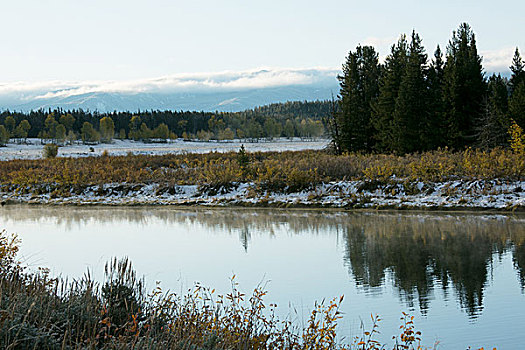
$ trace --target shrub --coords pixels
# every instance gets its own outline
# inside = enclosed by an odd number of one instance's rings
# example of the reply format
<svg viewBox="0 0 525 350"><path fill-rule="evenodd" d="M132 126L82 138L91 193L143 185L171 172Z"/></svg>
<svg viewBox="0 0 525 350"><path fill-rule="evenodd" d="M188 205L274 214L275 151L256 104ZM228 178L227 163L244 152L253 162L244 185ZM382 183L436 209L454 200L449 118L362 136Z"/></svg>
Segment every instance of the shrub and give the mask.
<svg viewBox="0 0 525 350"><path fill-rule="evenodd" d="M54 144L46 144L43 149L43 154L44 158L48 159L57 157L58 151L58 146Z"/></svg>
<svg viewBox="0 0 525 350"><path fill-rule="evenodd" d="M523 155L525 154L525 136L521 127L513 120L512 121L511 125L509 128L508 133L510 137L510 138L509 142L512 149L516 154Z"/></svg>

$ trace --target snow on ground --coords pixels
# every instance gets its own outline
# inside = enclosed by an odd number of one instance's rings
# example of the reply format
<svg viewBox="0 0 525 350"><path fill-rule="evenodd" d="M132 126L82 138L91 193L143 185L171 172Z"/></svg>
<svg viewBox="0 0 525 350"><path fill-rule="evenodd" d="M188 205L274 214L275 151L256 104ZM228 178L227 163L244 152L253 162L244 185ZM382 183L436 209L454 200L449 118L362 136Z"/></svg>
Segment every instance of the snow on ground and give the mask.
<svg viewBox="0 0 525 350"><path fill-rule="evenodd" d="M180 140L174 140L168 143L146 143L129 140L116 140L111 144L104 144L90 145L78 144L60 147L58 153L58 157L76 157L99 156L105 151L112 155L125 155L129 153L138 154L158 155L172 153L178 154L185 153L206 153L215 151L219 152L238 151L243 143L247 151L253 152L260 151L313 150L324 149L330 141L322 139L313 141L304 141L297 138L292 140L282 138L271 141L264 141L252 143L237 140L229 141L192 142ZM43 146L39 139L28 139L28 144L15 144L11 143L4 147L0 147L0 160L21 159L35 159L42 158Z"/></svg>
<svg viewBox="0 0 525 350"><path fill-rule="evenodd" d="M220 189L212 194L201 189L196 185L128 184L109 184L89 186L77 194L73 189L66 195L57 196L49 185L32 191L20 191L20 189L0 189L0 199L9 203L54 204L67 204L86 205L93 204L116 205L186 205L223 206L227 205L293 207L301 206L347 208L404 209L487 209L512 210L525 208L525 181L472 180L468 181L455 180L451 181L431 183L416 183L408 192L402 182L386 184L373 189L367 187L367 183L360 181L342 181L321 184L312 189L294 193L259 193L253 189L257 186L252 183L235 184L229 189ZM413 188L420 188L414 193Z"/></svg>

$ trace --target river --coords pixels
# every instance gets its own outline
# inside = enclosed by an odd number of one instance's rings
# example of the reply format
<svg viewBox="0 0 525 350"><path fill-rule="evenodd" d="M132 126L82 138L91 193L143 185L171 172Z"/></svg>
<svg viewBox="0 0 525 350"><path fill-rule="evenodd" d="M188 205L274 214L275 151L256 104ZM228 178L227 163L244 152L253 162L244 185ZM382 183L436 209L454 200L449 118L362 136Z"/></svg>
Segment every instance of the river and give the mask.
<svg viewBox="0 0 525 350"><path fill-rule="evenodd" d="M160 280L163 288L183 292L197 281L223 292L229 291L230 279L234 274L242 290L248 293L261 282L269 291L267 302L277 302L279 315L293 317L299 324L307 317L315 302L344 295L339 333L348 339L361 333L361 323L370 328L370 314L380 314L380 340L387 342L397 333L402 311L414 314L416 327L423 332L423 345L430 346L439 341L439 349L458 349L466 346L505 349L519 348L523 342L523 326L525 322L525 215L458 213L389 212L253 209L229 208L225 209L146 207L78 207L6 206L0 209L0 228L18 234L22 241L20 257L29 268L48 267L52 274L77 279L89 269L94 277L102 280L104 263L113 257L129 257L138 273L144 276L150 289Z"/></svg>

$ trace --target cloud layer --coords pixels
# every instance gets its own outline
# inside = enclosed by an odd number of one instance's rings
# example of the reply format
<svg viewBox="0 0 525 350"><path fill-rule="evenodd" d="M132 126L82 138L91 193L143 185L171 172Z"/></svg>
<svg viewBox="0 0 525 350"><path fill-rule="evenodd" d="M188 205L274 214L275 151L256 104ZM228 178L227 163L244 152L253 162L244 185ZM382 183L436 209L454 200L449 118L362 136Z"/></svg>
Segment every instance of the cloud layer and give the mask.
<svg viewBox="0 0 525 350"><path fill-rule="evenodd" d="M326 68L314 68L312 69L260 69L245 71L227 71L216 73L195 73L177 74L158 78L126 81L65 82L56 81L32 83L16 83L0 85L0 95L9 96L18 95L21 100L64 98L91 93L159 93L182 92L229 91L266 88L284 86L334 85L339 70Z"/></svg>
<svg viewBox="0 0 525 350"><path fill-rule="evenodd" d="M510 70L509 68L512 62L512 59L515 51L515 47L509 47L498 50L484 51L480 53L483 58L483 65L486 71L492 73L500 73L504 75L510 74Z"/></svg>

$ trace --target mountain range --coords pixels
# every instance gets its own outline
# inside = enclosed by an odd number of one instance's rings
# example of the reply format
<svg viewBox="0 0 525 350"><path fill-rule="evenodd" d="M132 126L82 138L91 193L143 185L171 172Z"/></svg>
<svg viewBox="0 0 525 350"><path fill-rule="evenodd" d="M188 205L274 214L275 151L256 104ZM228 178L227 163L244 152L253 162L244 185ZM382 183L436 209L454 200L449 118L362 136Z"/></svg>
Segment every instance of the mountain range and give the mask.
<svg viewBox="0 0 525 350"><path fill-rule="evenodd" d="M72 82L16 83L0 85L0 109L26 112L39 109L60 108L68 110L75 109L104 112L121 111L156 110L238 111L249 109L259 106L277 102L313 100L325 100L337 95L339 88L337 79L338 71L334 69L316 68L312 69L261 69L248 71L211 73L177 74L165 77L130 81Z"/></svg>

